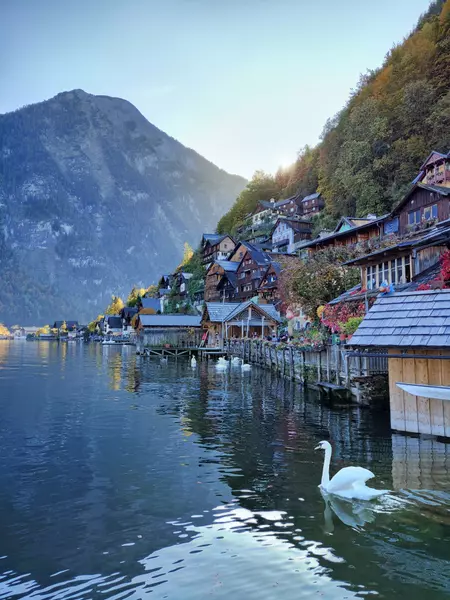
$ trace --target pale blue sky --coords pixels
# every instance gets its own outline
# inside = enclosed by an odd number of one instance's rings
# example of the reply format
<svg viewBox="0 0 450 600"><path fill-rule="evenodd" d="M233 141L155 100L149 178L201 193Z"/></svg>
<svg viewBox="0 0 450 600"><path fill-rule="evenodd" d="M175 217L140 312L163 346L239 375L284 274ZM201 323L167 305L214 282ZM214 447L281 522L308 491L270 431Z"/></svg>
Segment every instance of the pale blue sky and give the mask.
<svg viewBox="0 0 450 600"><path fill-rule="evenodd" d="M317 143L324 122L342 107L362 72L379 66L390 47L408 34L428 5L427 0L320 0L21 0L0 0L0 114L47 98L65 90L81 88L90 93L122 97L130 101L154 124L226 170L249 177L259 168L272 172L281 164L292 162L301 146Z"/></svg>

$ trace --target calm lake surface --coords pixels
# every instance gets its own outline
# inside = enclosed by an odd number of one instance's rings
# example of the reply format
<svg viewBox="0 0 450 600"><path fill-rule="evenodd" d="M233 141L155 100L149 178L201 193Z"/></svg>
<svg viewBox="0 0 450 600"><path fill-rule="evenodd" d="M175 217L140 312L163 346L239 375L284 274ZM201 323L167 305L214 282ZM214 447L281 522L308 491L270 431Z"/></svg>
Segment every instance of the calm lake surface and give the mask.
<svg viewBox="0 0 450 600"><path fill-rule="evenodd" d="M187 361L161 363L135 356L133 348L102 347L95 345L0 341L0 598L64 599L121 598L262 600L280 598L284 600L361 598L374 595L383 598L446 599L450 597L450 445L391 434L386 415L355 408L330 410L313 395L304 396L297 386L256 368L245 374L236 368L225 374L202 362L193 370ZM352 464L370 468L377 476L372 485L393 490L391 495L369 506L341 501L325 502L318 488L324 454L312 450L321 439L331 439L335 450L331 470Z"/></svg>

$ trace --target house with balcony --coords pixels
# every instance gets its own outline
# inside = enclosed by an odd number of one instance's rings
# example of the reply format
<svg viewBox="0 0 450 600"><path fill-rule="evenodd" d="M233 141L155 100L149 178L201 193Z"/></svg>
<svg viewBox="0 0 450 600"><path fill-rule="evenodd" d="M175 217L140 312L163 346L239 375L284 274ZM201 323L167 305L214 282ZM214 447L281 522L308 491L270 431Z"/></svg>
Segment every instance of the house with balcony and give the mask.
<svg viewBox="0 0 450 600"><path fill-rule="evenodd" d="M218 260L226 260L231 251L233 250L236 244L230 235L208 234L203 234L201 243L202 253L202 262L206 265Z"/></svg>
<svg viewBox="0 0 450 600"><path fill-rule="evenodd" d="M302 203L302 216L311 216L318 213L325 208L325 202L320 193L316 192L307 196L303 198Z"/></svg>
<svg viewBox="0 0 450 600"><path fill-rule="evenodd" d="M423 184L430 186L437 186L450 188L450 152L446 153L436 152L438 151L432 151L420 168L420 172L417 181L419 181Z"/></svg>
<svg viewBox="0 0 450 600"><path fill-rule="evenodd" d="M310 240L312 236L312 222L309 220L303 220L283 217L279 217L276 222L272 231L271 239L273 252L292 253L296 250L300 242L302 242Z"/></svg>

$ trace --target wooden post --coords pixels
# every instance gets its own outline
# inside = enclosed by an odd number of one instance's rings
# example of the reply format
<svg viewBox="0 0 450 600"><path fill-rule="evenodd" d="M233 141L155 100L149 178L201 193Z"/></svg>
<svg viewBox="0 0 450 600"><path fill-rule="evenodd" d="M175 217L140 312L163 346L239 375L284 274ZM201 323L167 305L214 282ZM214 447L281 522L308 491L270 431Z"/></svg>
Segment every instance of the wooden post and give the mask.
<svg viewBox="0 0 450 600"><path fill-rule="evenodd" d="M305 362L304 351L301 351L300 360L300 367L301 371L300 374L300 379L303 384L305 381Z"/></svg>
<svg viewBox="0 0 450 600"><path fill-rule="evenodd" d="M391 428L400 431L405 431L405 417L404 394L402 390L396 385L396 382L404 381L403 374L403 360L398 358L392 358L388 360L389 376L389 388L390 406ZM389 354L394 354L398 351L395 349L389 349Z"/></svg>
<svg viewBox="0 0 450 600"><path fill-rule="evenodd" d="M339 387L340 383L341 363L341 351L339 346L335 345L334 348L335 355L336 359L335 361L336 375L336 383Z"/></svg>
<svg viewBox="0 0 450 600"><path fill-rule="evenodd" d="M429 399L430 406L431 434L439 436L445 436L444 413L444 407L445 401L434 399ZM445 368L446 360L428 360L428 374L429 378L427 383L430 385L443 385L442 380L442 368ZM429 350L426 354L437 356L442 355L442 351L437 351ZM450 364L446 366L450 369Z"/></svg>
<svg viewBox="0 0 450 600"><path fill-rule="evenodd" d="M327 343L326 349L327 375L327 382L330 383L331 375L331 364L330 366L331 358L331 354L330 347Z"/></svg>
<svg viewBox="0 0 450 600"><path fill-rule="evenodd" d="M290 347L290 379L293 380L294 380L294 356L292 347Z"/></svg>
<svg viewBox="0 0 450 600"><path fill-rule="evenodd" d="M432 434L431 424L430 401L428 398L417 396L418 424L419 433ZM428 373L428 363L427 359L415 359L416 384L428 384L429 380ZM423 354L423 353L420 349L416 352Z"/></svg>
<svg viewBox="0 0 450 600"><path fill-rule="evenodd" d="M417 396L404 392L405 420L405 430L409 432L419 433L418 422ZM413 351L409 351L403 360L403 381L409 383L416 383L415 366ZM399 349L397 348L395 353L399 353Z"/></svg>
<svg viewBox="0 0 450 600"><path fill-rule="evenodd" d="M442 386L450 386L450 360L441 360L441 370ZM450 437L450 401L443 401L444 419L445 436ZM446 354L448 353L444 351Z"/></svg>
<svg viewBox="0 0 450 600"><path fill-rule="evenodd" d="M321 380L321 352L320 350L317 354L316 352L317 366L317 382L320 382Z"/></svg>

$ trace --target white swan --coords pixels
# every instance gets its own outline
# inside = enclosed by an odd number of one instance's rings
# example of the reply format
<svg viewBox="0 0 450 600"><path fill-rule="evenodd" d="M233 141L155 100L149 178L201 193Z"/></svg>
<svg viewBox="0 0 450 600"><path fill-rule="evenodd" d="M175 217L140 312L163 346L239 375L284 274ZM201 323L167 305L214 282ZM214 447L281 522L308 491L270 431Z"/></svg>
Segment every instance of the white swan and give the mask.
<svg viewBox="0 0 450 600"><path fill-rule="evenodd" d="M224 371L228 369L228 365L227 363L225 364L221 362L217 362L215 365L216 370Z"/></svg>
<svg viewBox="0 0 450 600"><path fill-rule="evenodd" d="M330 481L329 471L332 449L331 444L327 441L321 441L315 449L320 449L325 450L325 456L320 487L324 492L337 495L349 499L371 500L389 492L386 490L376 490L368 487L364 484L367 480L374 477L373 473L367 469L360 467L348 467L342 468Z"/></svg>
<svg viewBox="0 0 450 600"><path fill-rule="evenodd" d="M241 358L235 356L235 357L232 358L231 362L233 366L239 366L241 363Z"/></svg>
<svg viewBox="0 0 450 600"><path fill-rule="evenodd" d="M243 371L247 371L251 370L251 365L246 363L243 363L241 366L241 370Z"/></svg>
<svg viewBox="0 0 450 600"><path fill-rule="evenodd" d="M197 366L197 362L195 357L193 356L192 355L191 362L191 367L194 368Z"/></svg>
<svg viewBox="0 0 450 600"><path fill-rule="evenodd" d="M225 359L225 358L221 356L221 357L218 358L218 363L229 365L228 364L229 361Z"/></svg>

